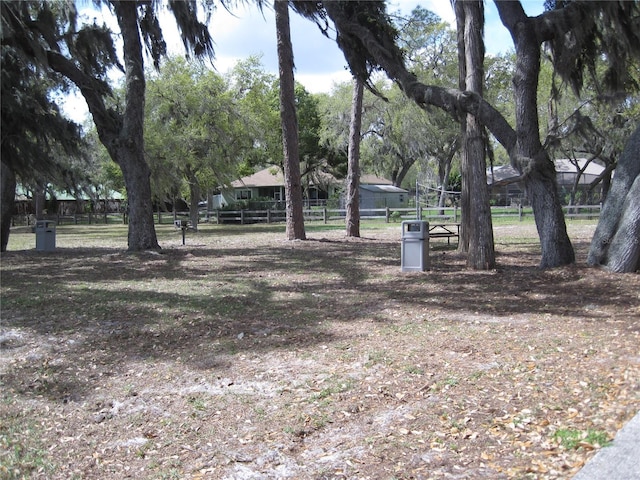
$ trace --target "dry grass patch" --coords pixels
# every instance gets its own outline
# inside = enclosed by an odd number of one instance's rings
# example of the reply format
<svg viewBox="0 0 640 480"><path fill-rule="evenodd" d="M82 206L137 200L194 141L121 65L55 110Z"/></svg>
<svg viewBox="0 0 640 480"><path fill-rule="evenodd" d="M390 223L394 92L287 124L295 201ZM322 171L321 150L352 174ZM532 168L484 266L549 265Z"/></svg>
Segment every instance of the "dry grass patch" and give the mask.
<svg viewBox="0 0 640 480"><path fill-rule="evenodd" d="M245 479L270 478L570 478L640 407L640 280L638 275L615 275L581 266L593 225L572 224L569 231L578 251L579 265L546 271L537 270L538 250L532 225L496 226L499 269L491 272L467 271L458 253L436 244L429 273L401 273L399 226L364 231L362 239L345 239L341 230L310 229L308 242L284 242L281 227L206 227L182 244L179 233L161 228L162 253L124 253L121 239L96 228L82 233L62 228L55 254L22 249L2 255L2 325L0 331L0 476L11 478L213 478Z"/></svg>

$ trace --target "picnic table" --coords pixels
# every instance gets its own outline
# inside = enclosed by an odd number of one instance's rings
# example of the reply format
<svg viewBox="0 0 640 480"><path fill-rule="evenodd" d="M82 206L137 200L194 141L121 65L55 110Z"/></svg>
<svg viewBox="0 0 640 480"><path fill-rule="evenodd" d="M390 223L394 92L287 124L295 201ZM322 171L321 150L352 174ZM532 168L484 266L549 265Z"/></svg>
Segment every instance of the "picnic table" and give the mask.
<svg viewBox="0 0 640 480"><path fill-rule="evenodd" d="M443 223L435 224L429 223L429 238L447 238L447 243L450 244L451 238L459 238L460 224L458 223Z"/></svg>

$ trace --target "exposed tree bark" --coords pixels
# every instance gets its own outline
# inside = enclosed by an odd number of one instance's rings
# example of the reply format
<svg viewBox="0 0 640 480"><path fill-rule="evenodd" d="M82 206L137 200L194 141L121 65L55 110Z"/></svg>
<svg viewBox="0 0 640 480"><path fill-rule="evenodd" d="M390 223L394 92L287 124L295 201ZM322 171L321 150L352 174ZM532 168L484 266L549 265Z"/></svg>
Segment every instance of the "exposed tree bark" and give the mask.
<svg viewBox="0 0 640 480"><path fill-rule="evenodd" d="M51 50L47 51L48 64L52 69L68 78L80 89L91 113L100 139L111 157L122 169L127 194L128 208L128 249L132 252L159 248L153 218L153 208L151 199L150 171L144 156L144 138L143 133L145 86L144 70L136 2L113 2L122 37L124 48L126 96L124 113L120 115L106 107L104 100L104 90L98 81L80 69L70 60L58 53Z"/></svg>
<svg viewBox="0 0 640 480"><path fill-rule="evenodd" d="M485 138L482 125L474 115L467 114L464 135L463 160L463 181L468 183L469 200L467 204L469 221L467 266L473 269L482 270L487 270L495 268L495 256L492 221L489 199L489 193L486 181ZM484 82L484 42L482 37L484 22L484 15L482 1L467 1L462 2L464 14L464 53L466 67L465 89L482 95Z"/></svg>
<svg viewBox="0 0 640 480"><path fill-rule="evenodd" d="M605 201L596 230L593 237L588 256L587 263L594 266L599 265L616 272L631 272L640 269L640 125L629 139L621 156L611 183L611 188Z"/></svg>
<svg viewBox="0 0 640 480"><path fill-rule="evenodd" d="M275 0L274 4L277 38L277 45L279 68L280 92L280 111L283 135L283 150L284 156L283 167L285 183L286 217L286 235L288 240L302 240L306 239L304 224L302 189L300 170L297 117L295 103L295 93L293 52L291 42L288 4L288 0Z"/></svg>
<svg viewBox="0 0 640 480"><path fill-rule="evenodd" d="M199 203L201 195L201 188L195 172L190 165L185 165L185 175L189 185L190 197L189 214L191 226L193 230L197 231L199 220Z"/></svg>
<svg viewBox="0 0 640 480"><path fill-rule="evenodd" d="M42 220L44 217L45 211L44 213L45 208L46 194L44 187L42 185L38 184L35 191L34 190L33 199L35 215L36 220Z"/></svg>
<svg viewBox="0 0 640 480"><path fill-rule="evenodd" d="M461 253L468 254L469 250L469 240L471 229L471 207L470 209L471 196L470 179L468 169L469 156L466 150L467 129L468 125L466 119L470 115L466 114L460 122L461 154L461 184L460 207L461 222L459 235L458 250ZM455 12L458 58L458 88L462 91L467 90L467 66L466 41L466 27L464 2L461 0L452 0L453 7Z"/></svg>
<svg viewBox="0 0 640 480"><path fill-rule="evenodd" d="M158 243L154 225L150 178L150 171L144 157L144 128L145 78L136 3L123 1L114 4L115 10L123 39L126 89L125 109L123 117L122 129L118 134L116 145L111 146L118 152L117 156L112 156L122 169L127 192L129 212L128 249L135 251L160 248Z"/></svg>
<svg viewBox="0 0 640 480"><path fill-rule="evenodd" d="M12 220L12 216L14 209L16 189L16 179L14 174L10 167L3 162L0 162L0 252L5 252L7 248Z"/></svg>
<svg viewBox="0 0 640 480"><path fill-rule="evenodd" d="M447 195L448 187L449 189L448 183L451 170L452 162L454 153L453 150L449 156L445 159L446 161L442 162L439 178L441 187L440 192L438 199L438 207L443 208L445 205L445 200ZM443 209L439 214L444 215Z"/></svg>
<svg viewBox="0 0 640 480"><path fill-rule="evenodd" d="M526 15L520 3L511 1L495 1L503 24L510 32L516 48L516 63L513 81L516 106L516 130L517 134L515 166L522 173L526 191L534 212L537 229L541 243L542 254L541 267L552 267L573 263L575 259L574 251L568 236L557 185L555 167L540 141L537 101L537 89L540 70L540 36L536 28L537 23Z"/></svg>
<svg viewBox="0 0 640 480"><path fill-rule="evenodd" d="M346 236L353 237L360 237L359 185L360 169L359 163L360 153L361 131L364 84L361 79L354 78L351 118L350 126L348 150L348 166L347 181L346 204Z"/></svg>
<svg viewBox="0 0 640 480"><path fill-rule="evenodd" d="M608 250L606 266L610 271L621 273L634 272L640 270L640 175L635 180L627 195L623 206L619 224Z"/></svg>
<svg viewBox="0 0 640 480"><path fill-rule="evenodd" d="M533 205L542 248L541 267L552 267L574 262L574 253L567 234L556 185L554 166L540 145L535 100L539 61L540 37L536 35L535 26L542 28L545 24L540 19L527 23L528 19L518 2L496 2L502 5L512 4L523 12L517 21L506 22L516 34L515 44L520 46L520 67L515 79L520 96L517 107L518 124L515 131L499 112L475 93L422 84L406 69L400 53L392 38L378 28L374 29L350 17L340 2L323 2L324 7L343 39L339 41L343 46L353 44L363 46L372 62L384 69L388 76L399 85L408 97L424 108L431 105L441 108L460 120L463 113L472 114L491 131L494 136L506 149L514 166L523 172L531 201ZM527 124L526 119L535 116L533 124ZM346 58L350 59L357 48L353 48ZM504 17L513 20L514 15L508 14ZM528 79L529 74L534 74L534 78Z"/></svg>

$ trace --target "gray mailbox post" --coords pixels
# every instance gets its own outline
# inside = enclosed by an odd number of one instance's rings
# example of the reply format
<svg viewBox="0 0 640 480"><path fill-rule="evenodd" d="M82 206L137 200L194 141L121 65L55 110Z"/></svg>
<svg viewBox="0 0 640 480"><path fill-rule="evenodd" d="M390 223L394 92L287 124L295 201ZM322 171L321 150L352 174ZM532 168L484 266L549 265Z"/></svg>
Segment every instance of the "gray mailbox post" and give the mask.
<svg viewBox="0 0 640 480"><path fill-rule="evenodd" d="M36 250L41 251L54 251L56 247L56 224L54 221L44 220L37 221L35 226L36 244Z"/></svg>
<svg viewBox="0 0 640 480"><path fill-rule="evenodd" d="M414 271L424 271L429 269L429 225L428 221L414 220L402 222L401 268L403 272Z"/></svg>

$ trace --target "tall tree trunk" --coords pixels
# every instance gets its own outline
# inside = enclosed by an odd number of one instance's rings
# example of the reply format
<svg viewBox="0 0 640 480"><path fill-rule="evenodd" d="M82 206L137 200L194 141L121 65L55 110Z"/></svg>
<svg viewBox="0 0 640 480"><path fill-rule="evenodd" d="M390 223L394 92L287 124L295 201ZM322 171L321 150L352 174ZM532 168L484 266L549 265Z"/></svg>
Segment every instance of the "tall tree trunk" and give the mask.
<svg viewBox="0 0 640 480"><path fill-rule="evenodd" d="M274 4L277 38L277 45L279 68L280 92L280 111L283 134L283 146L284 160L283 165L285 184L286 216L286 235L288 240L302 240L306 238L304 225L303 202L300 169L297 119L295 103L295 93L293 52L290 36L290 30L288 0L275 0Z"/></svg>
<svg viewBox="0 0 640 480"><path fill-rule="evenodd" d="M538 79L540 71L540 45L534 23L526 15L520 3L509 1L495 1L503 23L511 33L516 50L516 63L513 81L516 107L516 132L517 138L515 156L511 156L512 163L522 173L526 191L534 212L537 230L540 238L542 254L540 266L544 268L569 264L575 261L574 251L566 230L566 226L557 184L555 166L544 149L540 141L537 98Z"/></svg>
<svg viewBox="0 0 640 480"><path fill-rule="evenodd" d="M113 2L123 40L125 68L126 96L122 128L118 133L117 148L117 155L114 159L121 167L126 186L129 210L128 243L129 250L136 251L160 248L157 239L154 223L150 179L150 170L144 156L144 137L143 133L145 92L145 81L142 51L137 15L137 2Z"/></svg>
<svg viewBox="0 0 640 480"><path fill-rule="evenodd" d="M495 268L495 256L493 232L489 195L486 179L486 151L484 127L475 115L467 114L466 149L468 159L467 163L471 197L469 206L471 219L469 237L469 248L467 264L471 268L481 270L487 270ZM467 74L466 89L482 96L484 81L484 57L485 51L483 38L484 24L484 13L482 0L464 2L465 18L465 54L467 66Z"/></svg>
<svg viewBox="0 0 640 480"><path fill-rule="evenodd" d="M465 230L459 249L467 251L467 267L479 270L486 270L495 268L495 255L491 214L486 178L485 139L482 125L475 115L468 113L463 121L462 175L464 199L462 212ZM474 92L482 97L484 80L484 42L482 37L484 22L483 6L481 1L458 1L455 6L458 28L463 28L463 54L464 68L461 67L461 78L464 73L464 83L460 89ZM463 241L468 243L465 248Z"/></svg>
<svg viewBox="0 0 640 480"><path fill-rule="evenodd" d="M451 169L451 160L445 166L445 168L440 179L441 188L440 189L440 193L438 199L438 207L444 208L448 189L448 180L450 175ZM444 215L444 210L439 211L439 215Z"/></svg>
<svg viewBox="0 0 640 480"><path fill-rule="evenodd" d="M185 165L185 172L189 186L190 200L189 213L191 228L197 232L199 219L199 204L201 193L200 185L196 176L190 165Z"/></svg>
<svg viewBox="0 0 640 480"><path fill-rule="evenodd" d="M640 269L640 124L629 139L620 157L611 183L611 187L603 206L600 217L590 248L587 263L594 266L599 265L616 272L632 272Z"/></svg>
<svg viewBox="0 0 640 480"><path fill-rule="evenodd" d="M128 249L132 252L159 248L154 223L150 179L150 170L144 156L143 124L144 120L145 86L144 68L137 13L137 2L123 1L112 1L121 32L124 50L126 92L124 113L120 114L106 106L101 92L103 89L97 81L59 53L51 50L47 51L47 63L52 69L68 78L80 89L91 113L100 139L113 161L119 165L123 173L128 203Z"/></svg>
<svg viewBox="0 0 640 480"><path fill-rule="evenodd" d="M354 78L350 130L349 134L348 157L347 190L346 199L346 236L353 237L360 237L359 185L360 169L359 165L361 136L362 110L364 88L364 84L362 80Z"/></svg>
<svg viewBox="0 0 640 480"><path fill-rule="evenodd" d="M367 52L392 80L396 82L407 96L423 107L431 105L441 108L456 118L463 112L473 113L491 132L509 153L512 163L525 174L525 181L533 206L542 247L541 266L550 268L574 262L574 252L568 237L556 184L554 166L541 148L539 137L536 104L518 97L528 88L533 87L532 93L535 101L537 78L539 67L540 45L535 34L535 24L528 25L526 16L519 2L495 0L500 10L506 10L511 5L523 13L503 22L511 31L518 49L519 64L529 62L529 55L534 53L538 66L531 71L521 68L515 79L521 84L516 88L518 128L514 129L498 111L476 93L423 84L406 69L399 51L395 51L390 37L378 38L367 24L360 21L344 6L344 2L323 2L326 12L334 22L340 35L348 37L348 41L363 45ZM536 75L532 85L523 83L527 74L532 72ZM533 124L522 129L522 125L533 116ZM530 45L536 52L527 52L525 43Z"/></svg>
<svg viewBox="0 0 640 480"><path fill-rule="evenodd" d="M468 173L469 168L468 164L469 158L466 152L467 124L466 118L468 115L461 117L460 126L461 148L461 185L460 208L461 221L458 246L458 251L462 253L468 254L469 248L469 241L471 229L471 192L470 177ZM458 88L462 91L466 91L467 75L466 34L466 25L464 3L462 0L452 0L456 18L457 49L458 63Z"/></svg>
<svg viewBox="0 0 640 480"><path fill-rule="evenodd" d="M38 184L35 188L33 201L34 205L35 218L38 220L42 220L44 218L44 214L46 198L46 193L44 187Z"/></svg>
<svg viewBox="0 0 640 480"><path fill-rule="evenodd" d="M0 162L0 252L5 252L8 244L13 213L14 209L16 190L16 178L11 168L3 162Z"/></svg>

